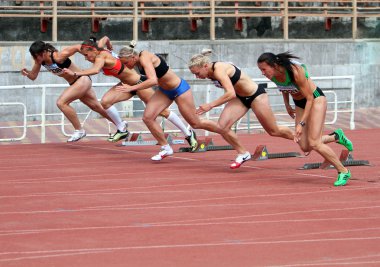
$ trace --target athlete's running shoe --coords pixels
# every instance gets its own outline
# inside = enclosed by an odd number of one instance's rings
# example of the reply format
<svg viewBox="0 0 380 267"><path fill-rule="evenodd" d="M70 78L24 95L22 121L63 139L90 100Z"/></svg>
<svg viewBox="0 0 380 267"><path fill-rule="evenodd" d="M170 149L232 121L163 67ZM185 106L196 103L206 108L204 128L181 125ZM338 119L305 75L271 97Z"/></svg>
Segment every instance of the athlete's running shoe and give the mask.
<svg viewBox="0 0 380 267"><path fill-rule="evenodd" d="M123 139L126 139L129 135L130 134L128 130L123 131L123 132L119 130L117 130L117 132L113 135L108 138L108 141L113 142L117 142Z"/></svg>
<svg viewBox="0 0 380 267"><path fill-rule="evenodd" d="M347 151L353 151L353 145L351 141L346 137L342 129L338 129L333 132L338 135L338 143L343 145L344 146L349 150Z"/></svg>
<svg viewBox="0 0 380 267"><path fill-rule="evenodd" d="M74 142L78 141L86 136L86 134L85 130L75 130L71 137L66 141L69 142Z"/></svg>
<svg viewBox="0 0 380 267"><path fill-rule="evenodd" d="M193 152L198 148L198 144L195 132L192 130L190 130L191 135L185 138L189 144L191 148L191 152Z"/></svg>
<svg viewBox="0 0 380 267"><path fill-rule="evenodd" d="M347 181L351 178L351 174L349 170L348 171L347 173L339 173L337 179L334 183L334 186L342 186L346 185Z"/></svg>
<svg viewBox="0 0 380 267"><path fill-rule="evenodd" d="M243 154L238 154L237 159L236 157L235 162L230 165L230 168L233 169L239 168L243 163L251 159L251 154L248 152L247 152Z"/></svg>
<svg viewBox="0 0 380 267"><path fill-rule="evenodd" d="M151 158L151 160L155 161L159 161L165 158L165 157L173 155L173 151L170 147L170 150L167 150L163 148L161 148L161 151L156 155Z"/></svg>

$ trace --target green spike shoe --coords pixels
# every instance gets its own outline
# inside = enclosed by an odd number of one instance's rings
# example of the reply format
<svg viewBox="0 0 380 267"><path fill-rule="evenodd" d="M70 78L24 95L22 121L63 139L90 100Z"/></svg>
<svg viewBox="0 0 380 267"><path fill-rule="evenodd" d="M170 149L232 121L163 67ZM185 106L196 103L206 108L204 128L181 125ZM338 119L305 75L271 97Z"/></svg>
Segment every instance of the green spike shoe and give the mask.
<svg viewBox="0 0 380 267"><path fill-rule="evenodd" d="M338 129L333 132L338 135L339 139L338 138L338 143L341 144L347 148L349 152L353 151L353 145L351 141L346 137L342 129Z"/></svg>
<svg viewBox="0 0 380 267"><path fill-rule="evenodd" d="M349 170L348 171L347 173L339 173L337 179L334 183L334 186L342 186L346 185L347 181L351 178L351 174Z"/></svg>

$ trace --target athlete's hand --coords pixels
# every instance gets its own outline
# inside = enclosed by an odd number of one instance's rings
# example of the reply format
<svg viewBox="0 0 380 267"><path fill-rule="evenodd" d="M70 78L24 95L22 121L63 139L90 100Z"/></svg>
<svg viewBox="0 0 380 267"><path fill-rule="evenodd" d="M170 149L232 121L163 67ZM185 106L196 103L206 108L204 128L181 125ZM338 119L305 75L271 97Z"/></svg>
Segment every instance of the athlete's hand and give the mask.
<svg viewBox="0 0 380 267"><path fill-rule="evenodd" d="M125 84L121 84L123 85L119 85L115 87L116 91L122 92L125 93L130 93L132 90L133 89L129 86Z"/></svg>
<svg viewBox="0 0 380 267"><path fill-rule="evenodd" d="M62 71L63 74L67 74L73 76L74 76L74 72L71 70L66 68L65 67Z"/></svg>
<svg viewBox="0 0 380 267"><path fill-rule="evenodd" d="M301 139L301 136L303 128L300 124L297 124L296 129L295 127L294 138L294 142L298 143Z"/></svg>
<svg viewBox="0 0 380 267"><path fill-rule="evenodd" d="M21 74L24 76L28 76L30 72L30 71L25 68L24 67L21 71Z"/></svg>
<svg viewBox="0 0 380 267"><path fill-rule="evenodd" d="M289 115L294 119L295 117L295 109L294 109L289 105L285 107L287 108L286 109Z"/></svg>
<svg viewBox="0 0 380 267"><path fill-rule="evenodd" d="M198 115L201 115L211 110L212 109L211 105L210 105L206 103L207 104L200 105L196 111L197 116Z"/></svg>

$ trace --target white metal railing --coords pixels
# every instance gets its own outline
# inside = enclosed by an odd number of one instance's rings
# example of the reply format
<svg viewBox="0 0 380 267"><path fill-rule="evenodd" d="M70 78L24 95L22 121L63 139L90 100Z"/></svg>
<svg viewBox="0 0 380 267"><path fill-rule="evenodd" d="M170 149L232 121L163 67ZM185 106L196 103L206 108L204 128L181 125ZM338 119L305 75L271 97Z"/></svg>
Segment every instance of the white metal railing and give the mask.
<svg viewBox="0 0 380 267"><path fill-rule="evenodd" d="M29 113L26 104L19 102L10 102L0 103L0 106L13 106L17 105L23 107L22 118L17 120L24 123L18 126L0 125L0 129L17 128L23 128L22 136L11 138L0 138L0 142L18 141L24 139L26 136L28 128L39 127L41 130L41 143L46 143L46 128L52 126L60 126L62 135L69 136L64 127L69 124L65 119L62 113L46 113L46 104L47 98L46 96L47 88L66 88L68 84L47 84L43 85L39 84L37 85L0 86L0 91L7 90L18 90L39 89L40 95L34 97L39 97L41 111L36 113ZM354 103L355 95L355 76L325 76L323 77L311 77L315 81L331 81L331 89L326 89L326 87L320 86L328 98L328 103L334 107L327 112L334 114L332 119L325 124L332 124L336 123L339 113L350 113L350 119L349 124L350 129L355 129L355 107ZM212 84L204 81L194 80L189 80L190 85L192 85L193 90L193 94L201 92L206 94L206 102L211 102L211 95L222 94L223 90L219 88L215 88ZM258 129L263 129L260 124L251 122L251 111L249 111L245 117L245 123L242 119L233 127L236 131ZM338 100L339 96L334 88L333 83L345 81L343 80L348 80L349 84L343 88L351 91L347 100ZM268 87L267 91L269 96L274 97L282 97L280 93L276 90L276 86L271 82L265 78L252 79L258 83L267 83ZM89 137L94 136L108 136L111 132L110 123L104 119L108 131L104 133L94 134L88 134ZM93 88L103 87L110 88L115 83L94 83ZM53 123L47 118L58 115L62 116L60 122ZM89 118L89 114L93 111L89 110L84 113L78 113L86 116L82 123L84 126ZM293 122L277 120L278 124L288 126L294 126ZM211 116L209 112L204 116L209 119L217 119L220 112ZM37 123L32 123L27 119L33 117L40 117ZM282 113L275 112L276 117L289 116L287 113L281 112ZM272 108L282 106L283 111L283 102L271 104ZM140 119L127 120L130 123L143 123ZM194 88L199 85L207 87L197 92ZM175 133L180 131L176 130L163 129L168 133ZM217 110L221 111L223 106L212 109L214 114ZM134 97L129 101L142 101ZM348 108L339 108L340 105L350 106ZM148 135L149 131L138 131ZM177 110L174 104L171 110ZM121 113L129 111L126 110L120 110ZM164 129L164 119L161 125ZM143 110L132 110L135 112ZM207 130L204 135L208 135Z"/></svg>

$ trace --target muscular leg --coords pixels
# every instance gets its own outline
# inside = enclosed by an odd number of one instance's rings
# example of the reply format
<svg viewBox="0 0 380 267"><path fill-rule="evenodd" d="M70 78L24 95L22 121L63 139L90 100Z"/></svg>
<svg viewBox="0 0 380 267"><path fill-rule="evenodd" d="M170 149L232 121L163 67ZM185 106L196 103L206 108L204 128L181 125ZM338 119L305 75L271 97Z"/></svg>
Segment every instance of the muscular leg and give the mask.
<svg viewBox="0 0 380 267"><path fill-rule="evenodd" d="M257 118L260 123L268 134L272 136L285 138L286 139L293 140L294 138L293 131L289 127L281 126L277 126L276 119L270 106L269 102L269 98L266 93L258 96L252 103L251 107Z"/></svg>
<svg viewBox="0 0 380 267"><path fill-rule="evenodd" d="M115 124L119 131L124 131L125 129L125 124L122 120L117 110L113 105L119 102L128 100L134 96L130 93L124 93L116 91L116 86L120 85L122 83L120 83L114 86L104 94L101 100L101 104L105 111Z"/></svg>
<svg viewBox="0 0 380 267"><path fill-rule="evenodd" d="M222 130L221 134L225 140L235 148L239 154L243 154L247 151L245 147L241 144L236 133L231 130L232 125L236 122L246 114L248 110L241 102L239 99L235 98L227 103L224 108L222 112L218 121L218 125Z"/></svg>
<svg viewBox="0 0 380 267"><path fill-rule="evenodd" d="M92 110L98 113L107 119L115 124L114 122L108 115L98 100L94 91L91 87L80 99L80 100Z"/></svg>
<svg viewBox="0 0 380 267"><path fill-rule="evenodd" d="M80 130L82 127L76 112L74 108L69 105L75 100L79 99L85 95L87 91L91 89L91 81L88 76L84 76L79 78L76 82L62 92L62 93L59 97L56 102L57 106L63 113L73 126L75 130Z"/></svg>
<svg viewBox="0 0 380 267"><path fill-rule="evenodd" d="M178 106L180 112L187 122L195 129L202 129L217 133L223 136L226 141L231 144L238 153L241 154L245 153L247 151L240 143L235 133L229 129L228 131L223 129L219 127L218 123L210 120L204 120L200 119L198 115L197 115L191 90L189 90L175 99Z"/></svg>
<svg viewBox="0 0 380 267"><path fill-rule="evenodd" d="M156 120L161 111L168 107L172 102L168 97L161 92L162 91L157 90L150 99L147 104L143 116L143 120L146 125L151 133L158 142L159 145L163 146L168 144L163 131L159 124Z"/></svg>
<svg viewBox="0 0 380 267"><path fill-rule="evenodd" d="M315 99L311 110L309 120L308 118L309 129L308 127L309 132L308 137L309 143L313 150L317 152L322 156L329 162L340 172L346 173L348 171L339 160L338 156L334 152L330 147L322 142L322 132L326 113L327 105L325 97L320 97Z"/></svg>

